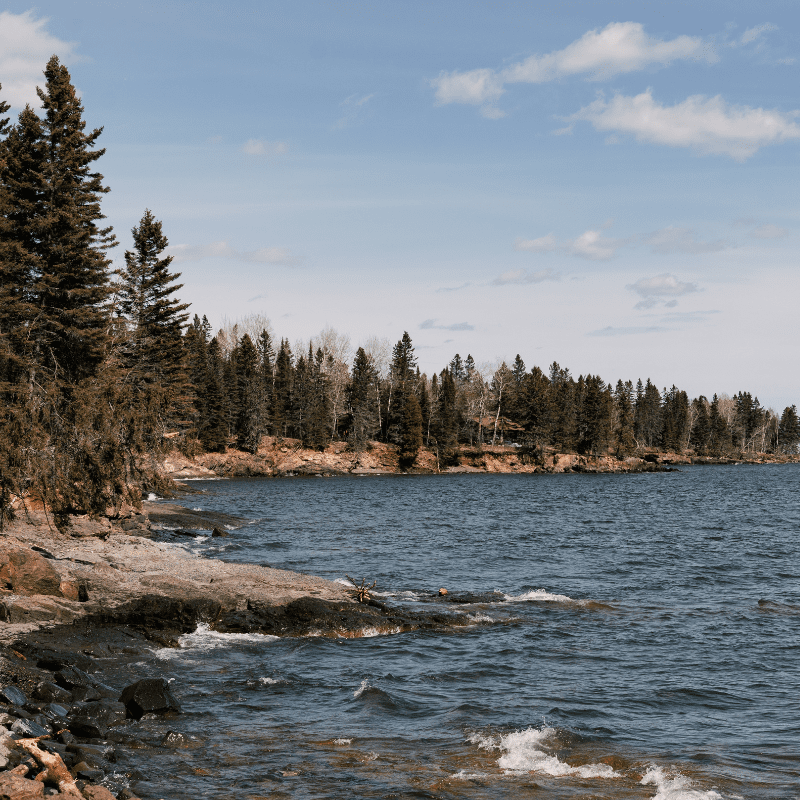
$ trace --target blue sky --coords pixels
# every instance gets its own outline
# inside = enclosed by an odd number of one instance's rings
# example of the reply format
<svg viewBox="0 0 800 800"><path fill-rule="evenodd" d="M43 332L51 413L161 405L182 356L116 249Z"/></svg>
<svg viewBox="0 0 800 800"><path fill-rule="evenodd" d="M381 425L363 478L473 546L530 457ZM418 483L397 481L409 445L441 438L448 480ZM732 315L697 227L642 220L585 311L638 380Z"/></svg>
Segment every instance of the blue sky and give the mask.
<svg viewBox="0 0 800 800"><path fill-rule="evenodd" d="M111 189L103 207L121 242L118 261L145 207L162 220L184 283L181 297L215 324L256 313L270 317L275 336L307 340L328 325L350 335L354 347L374 335L394 342L408 329L424 371L440 370L456 352L489 363L520 353L528 367L558 362L576 374L593 372L610 381L650 377L659 387L675 383L692 395L749 390L775 409L800 401L795 336L799 216L797 162L800 133L798 10L794 2L391 2L69 2L0 2L0 77L4 97L17 107L32 102L47 58L55 51L69 67L92 126L104 125L102 170Z"/></svg>

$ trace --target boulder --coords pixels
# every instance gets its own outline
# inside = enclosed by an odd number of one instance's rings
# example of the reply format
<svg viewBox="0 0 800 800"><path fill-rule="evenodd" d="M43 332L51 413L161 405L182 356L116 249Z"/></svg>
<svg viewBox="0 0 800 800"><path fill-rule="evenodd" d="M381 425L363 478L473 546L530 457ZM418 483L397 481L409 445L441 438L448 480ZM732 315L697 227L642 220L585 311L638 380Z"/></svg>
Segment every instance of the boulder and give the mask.
<svg viewBox="0 0 800 800"><path fill-rule="evenodd" d="M105 700L86 703L71 719L69 725L70 732L79 737L92 738L103 738L107 735L109 728L125 721L126 717L126 708L123 703Z"/></svg>
<svg viewBox="0 0 800 800"><path fill-rule="evenodd" d="M125 688L120 697L120 702L124 704L128 717L138 720L147 713L162 714L170 712L181 713L181 708L171 691L168 682L162 678L153 678L141 680Z"/></svg>
<svg viewBox="0 0 800 800"><path fill-rule="evenodd" d="M115 796L105 787L101 786L90 785L85 787L82 792L86 800L116 800Z"/></svg>
<svg viewBox="0 0 800 800"><path fill-rule="evenodd" d="M33 692L34 698L40 701L50 703L68 703L72 701L72 695L68 690L48 681L41 681L36 687Z"/></svg>
<svg viewBox="0 0 800 800"><path fill-rule="evenodd" d="M26 779L18 775L11 772L0 773L0 800L41 800L44 796L44 783Z"/></svg>
<svg viewBox="0 0 800 800"><path fill-rule="evenodd" d="M29 549L11 546L4 544L0 549L0 586L17 594L26 595L49 595L62 596L60 587L61 581L60 577L48 559L41 554Z"/></svg>
<svg viewBox="0 0 800 800"><path fill-rule="evenodd" d="M0 688L0 698L11 705L21 707L27 704L28 700L24 693L16 687L8 685Z"/></svg>

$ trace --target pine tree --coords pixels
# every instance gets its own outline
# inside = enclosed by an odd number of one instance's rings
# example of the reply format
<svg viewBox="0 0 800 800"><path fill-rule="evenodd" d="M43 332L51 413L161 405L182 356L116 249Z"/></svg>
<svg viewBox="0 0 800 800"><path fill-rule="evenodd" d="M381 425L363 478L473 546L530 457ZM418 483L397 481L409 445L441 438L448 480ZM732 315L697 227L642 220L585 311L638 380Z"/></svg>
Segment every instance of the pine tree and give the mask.
<svg viewBox="0 0 800 800"><path fill-rule="evenodd" d="M45 69L46 87L37 90L45 112L42 141L44 146L43 191L41 202L41 226L37 233L36 254L39 258L38 274L33 293L39 312L39 322L31 333L37 345L36 361L58 385L67 387L95 374L105 354L109 329L107 303L110 293L110 262L105 251L116 244L110 227L102 228L97 224L104 218L100 208L100 198L109 190L102 184L102 175L92 171L92 164L106 152L92 149L102 132L102 127L84 134L83 110L66 68L53 55Z"/></svg>
<svg viewBox="0 0 800 800"><path fill-rule="evenodd" d="M352 377L348 393L348 398L350 417L350 440L354 450L359 453L366 445L369 440L375 436L379 429L379 424L375 399L375 395L378 377L373 360L361 346L356 353L352 370Z"/></svg>
<svg viewBox="0 0 800 800"><path fill-rule="evenodd" d="M190 307L172 296L183 286L175 283L181 274L169 272L172 256L161 257L169 242L162 230L162 225L148 209L132 231L134 250L125 252L125 267L121 270L117 296L118 310L127 321L128 333L121 348L121 361L128 374L127 382L133 391L133 402L140 405L148 395L157 409L152 425L167 428L182 423L185 427L188 415L187 380L182 331L188 319L185 310Z"/></svg>
<svg viewBox="0 0 800 800"><path fill-rule="evenodd" d="M706 454L710 445L712 433L711 419L709 415L708 402L704 395L692 401L693 415L693 421L690 439L691 445L697 453Z"/></svg>
<svg viewBox="0 0 800 800"><path fill-rule="evenodd" d="M291 419L292 398L294 379L294 372L291 349L287 340L283 339L276 357L272 406L272 413L273 435L280 438L289 436Z"/></svg>
<svg viewBox="0 0 800 800"><path fill-rule="evenodd" d="M204 388L204 399L205 413L201 425L198 438L204 449L211 452L225 452L229 426L224 385L224 373L225 365L216 336L210 342L207 349L206 384Z"/></svg>
<svg viewBox="0 0 800 800"><path fill-rule="evenodd" d="M789 454L794 454L798 452L798 444L800 444L800 418L799 420L796 406L793 405L785 408L781 416L778 435L778 445L781 452Z"/></svg>
<svg viewBox="0 0 800 800"><path fill-rule="evenodd" d="M238 357L236 362L237 376L238 406L239 410L236 429L238 447L252 453L256 453L266 427L266 394L259 354L249 335L245 334L240 342Z"/></svg>
<svg viewBox="0 0 800 800"><path fill-rule="evenodd" d="M415 393L408 391L405 395L403 402L403 420L401 428L401 438L399 450L399 463L402 469L407 469L412 466L422 445L422 416L420 406Z"/></svg>
<svg viewBox="0 0 800 800"><path fill-rule="evenodd" d="M624 383L620 379L616 386L614 397L617 415L617 427L615 433L616 452L618 456L627 456L634 452L636 448L634 432L633 387L630 381Z"/></svg>

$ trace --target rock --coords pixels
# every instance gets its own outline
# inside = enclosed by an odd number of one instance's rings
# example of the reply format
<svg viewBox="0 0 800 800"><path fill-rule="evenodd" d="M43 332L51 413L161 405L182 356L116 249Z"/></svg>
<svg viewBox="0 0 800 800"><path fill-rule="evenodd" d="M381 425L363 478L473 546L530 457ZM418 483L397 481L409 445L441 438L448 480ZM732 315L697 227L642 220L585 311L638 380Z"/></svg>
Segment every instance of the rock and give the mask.
<svg viewBox="0 0 800 800"><path fill-rule="evenodd" d="M65 653L47 648L39 648L35 647L30 649L29 656L31 660L36 659L36 666L41 669L53 672L57 672L68 666L72 666L87 672L93 668L93 660L88 656L78 653L71 652Z"/></svg>
<svg viewBox="0 0 800 800"><path fill-rule="evenodd" d="M48 559L41 554L25 548L16 548L5 545L0 550L0 587L12 590L15 594L28 595L50 595L61 596L60 585L60 577Z"/></svg>
<svg viewBox="0 0 800 800"><path fill-rule="evenodd" d="M70 691L54 683L46 681L41 681L36 687L33 692L34 698L41 701L51 703L63 702L68 703L73 699Z"/></svg>
<svg viewBox="0 0 800 800"><path fill-rule="evenodd" d="M71 691L79 687L93 687L95 682L85 671L73 666L66 666L55 674L55 681L58 686L64 689Z"/></svg>
<svg viewBox="0 0 800 800"><path fill-rule="evenodd" d="M14 686L7 686L0 688L0 695L5 701L14 706L23 706L28 703L28 700L24 693Z"/></svg>
<svg viewBox="0 0 800 800"><path fill-rule="evenodd" d="M116 762L116 752L113 746L107 744L73 744L68 747L69 751L75 753L79 760L102 767L107 762Z"/></svg>
<svg viewBox="0 0 800 800"><path fill-rule="evenodd" d="M117 800L109 790L102 786L93 785L87 786L83 789L83 795L86 800Z"/></svg>
<svg viewBox="0 0 800 800"><path fill-rule="evenodd" d="M212 532L212 537L228 537L231 535L227 531L223 531L221 528L215 527Z"/></svg>
<svg viewBox="0 0 800 800"><path fill-rule="evenodd" d="M440 596L444 596L448 594L448 593L447 589L443 588L440 588L438 592L439 597Z"/></svg>
<svg viewBox="0 0 800 800"><path fill-rule="evenodd" d="M44 784L36 781L28 780L11 772L0 773L0 800L41 800L44 796Z"/></svg>
<svg viewBox="0 0 800 800"><path fill-rule="evenodd" d="M50 736L50 731L36 722L32 720L19 719L12 725L11 729L12 733L18 734L23 738L33 738L46 736Z"/></svg>
<svg viewBox="0 0 800 800"><path fill-rule="evenodd" d="M167 747L183 747L189 742L188 738L182 733L170 730L166 733L161 742L162 746Z"/></svg>
<svg viewBox="0 0 800 800"><path fill-rule="evenodd" d="M177 701L171 693L168 682L162 678L153 678L141 680L125 688L120 698L125 707L129 717L138 720L146 713L162 714L173 712L181 713L181 709Z"/></svg>
<svg viewBox="0 0 800 800"><path fill-rule="evenodd" d="M109 728L125 721L126 717L126 707L120 702L105 700L100 700L95 702L86 703L70 720L69 726L70 732L79 737L94 738L102 738L106 736Z"/></svg>
<svg viewBox="0 0 800 800"><path fill-rule="evenodd" d="M89 781L99 781L104 777L104 773L102 770L92 767L85 762L80 762L71 769L72 774L77 778Z"/></svg>
<svg viewBox="0 0 800 800"><path fill-rule="evenodd" d="M208 598L197 598L185 600L158 595L146 595L100 615L95 620L101 624L122 624L141 631L151 638L154 631L172 633L176 635L193 632L200 621L214 621L221 613L221 606L218 601Z"/></svg>

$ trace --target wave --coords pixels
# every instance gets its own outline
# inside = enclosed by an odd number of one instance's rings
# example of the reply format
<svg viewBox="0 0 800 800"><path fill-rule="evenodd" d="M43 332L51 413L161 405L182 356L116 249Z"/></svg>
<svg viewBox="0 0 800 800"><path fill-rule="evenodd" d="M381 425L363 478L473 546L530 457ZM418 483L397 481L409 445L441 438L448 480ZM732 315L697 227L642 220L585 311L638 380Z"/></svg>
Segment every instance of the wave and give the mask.
<svg viewBox="0 0 800 800"><path fill-rule="evenodd" d="M540 772L554 777L573 776L584 778L619 778L623 776L607 764L587 764L579 766L572 766L560 760L549 752L547 742L557 734L556 729L549 727L538 729L532 727L500 736L485 736L478 734L470 735L470 741L478 745L481 749L502 751L502 755L498 758L497 765L508 773L529 772Z"/></svg>
<svg viewBox="0 0 800 800"><path fill-rule="evenodd" d="M544 589L536 589L516 596L505 594L503 596L505 602L529 602L527 601L561 603L586 606L593 601L575 599L565 595L551 593Z"/></svg>
<svg viewBox="0 0 800 800"><path fill-rule="evenodd" d="M651 800L723 800L723 796L713 790L703 790L691 788L693 783L688 777L678 774L671 774L662 767L650 766L641 781L641 785L654 785L658 791Z"/></svg>
<svg viewBox="0 0 800 800"><path fill-rule="evenodd" d="M270 635L258 634L220 633L212 630L207 623L199 623L194 632L180 636L178 640L179 649L167 648L158 651L157 655L162 658L170 658L179 654L183 651L198 651L203 652L243 643L257 643L261 644L277 640L279 637Z"/></svg>

